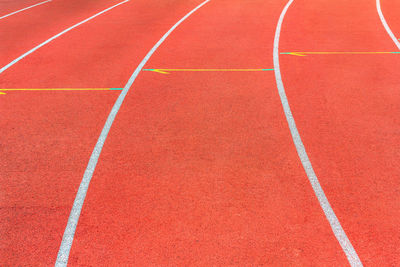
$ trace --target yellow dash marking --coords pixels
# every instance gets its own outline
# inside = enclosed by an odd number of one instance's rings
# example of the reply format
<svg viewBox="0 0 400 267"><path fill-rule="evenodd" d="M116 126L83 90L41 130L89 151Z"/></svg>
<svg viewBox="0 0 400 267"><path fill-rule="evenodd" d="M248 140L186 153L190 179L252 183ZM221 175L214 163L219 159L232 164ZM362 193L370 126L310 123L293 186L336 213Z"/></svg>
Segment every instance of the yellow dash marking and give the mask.
<svg viewBox="0 0 400 267"><path fill-rule="evenodd" d="M264 69L157 69L155 70L164 71L261 71Z"/></svg>
<svg viewBox="0 0 400 267"><path fill-rule="evenodd" d="M145 71L151 71L164 74L169 74L169 72L237 72L256 71L260 71L273 70L271 69L145 69Z"/></svg>
<svg viewBox="0 0 400 267"><path fill-rule="evenodd" d="M286 52L280 54L286 54L298 56L315 55L321 55L325 54L329 55L336 54L393 54L398 52Z"/></svg>
<svg viewBox="0 0 400 267"><path fill-rule="evenodd" d="M96 91L94 90L99 91L110 90L110 88L25 88L21 89L0 89L0 91Z"/></svg>

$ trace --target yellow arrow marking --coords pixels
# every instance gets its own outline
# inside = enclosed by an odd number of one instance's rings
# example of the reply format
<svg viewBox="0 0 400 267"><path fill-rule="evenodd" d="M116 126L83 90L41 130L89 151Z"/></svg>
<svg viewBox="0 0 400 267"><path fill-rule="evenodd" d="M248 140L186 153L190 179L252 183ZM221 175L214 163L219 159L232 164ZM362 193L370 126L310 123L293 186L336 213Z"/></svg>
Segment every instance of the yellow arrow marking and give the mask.
<svg viewBox="0 0 400 267"><path fill-rule="evenodd" d="M170 73L163 70L158 69L154 69L153 71L159 73L164 74L168 74Z"/></svg>
<svg viewBox="0 0 400 267"><path fill-rule="evenodd" d="M289 55L302 56L306 56L306 55L299 53L292 52L288 54L291 54Z"/></svg>

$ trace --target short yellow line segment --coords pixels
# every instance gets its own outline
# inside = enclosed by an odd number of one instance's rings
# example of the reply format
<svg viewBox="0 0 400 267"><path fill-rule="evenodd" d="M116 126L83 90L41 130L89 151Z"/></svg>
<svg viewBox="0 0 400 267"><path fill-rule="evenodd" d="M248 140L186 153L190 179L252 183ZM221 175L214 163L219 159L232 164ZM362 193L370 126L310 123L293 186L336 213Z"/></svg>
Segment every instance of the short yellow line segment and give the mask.
<svg viewBox="0 0 400 267"><path fill-rule="evenodd" d="M0 91L84 91L101 90L111 90L108 88L23 88L21 89L0 89Z"/></svg>
<svg viewBox="0 0 400 267"><path fill-rule="evenodd" d="M266 71L273 71L273 69L143 69L143 71L150 71L165 74L169 74L169 72L247 72Z"/></svg>
<svg viewBox="0 0 400 267"><path fill-rule="evenodd" d="M365 52L359 51L357 52L283 52L279 54L283 54L292 55L298 56L315 55L329 55L346 54L400 54L400 52L390 52L392 51L384 52Z"/></svg>
<svg viewBox="0 0 400 267"><path fill-rule="evenodd" d="M0 94L7 94L3 92L6 91L109 91L122 90L122 88L11 88L1 89L0 87Z"/></svg>

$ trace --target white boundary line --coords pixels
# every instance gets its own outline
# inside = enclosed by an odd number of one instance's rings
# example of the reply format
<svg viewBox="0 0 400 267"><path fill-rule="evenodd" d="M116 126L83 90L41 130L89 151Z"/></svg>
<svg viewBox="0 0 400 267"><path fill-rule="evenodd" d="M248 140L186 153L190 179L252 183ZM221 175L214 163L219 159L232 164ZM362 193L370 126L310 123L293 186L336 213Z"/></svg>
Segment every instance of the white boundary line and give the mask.
<svg viewBox="0 0 400 267"><path fill-rule="evenodd" d="M206 0L187 14L173 26L162 37L147 54L138 66L128 81L115 103L109 115L102 131L99 137L91 156L83 177L73 204L66 228L63 237L60 247L55 265L56 267L67 266L70 251L74 237L75 232L79 219L81 211L89 185L98 161L99 157L108 134L115 118L127 94L136 78L144 66L156 50L177 27L191 15L211 0Z"/></svg>
<svg viewBox="0 0 400 267"><path fill-rule="evenodd" d="M15 64L19 61L35 51L40 48L66 33L75 28L85 23L102 14L112 9L129 1L131 0L124 0L126 1L121 2L106 9L82 21L76 24L57 34L40 44L28 51L5 66L0 69L0 74Z"/></svg>
<svg viewBox="0 0 400 267"><path fill-rule="evenodd" d="M388 25L386 21L382 12L381 7L380 0L376 0L376 3L377 11L379 15L381 21L385 29L397 47L400 51L400 43L398 39L395 36Z"/></svg>
<svg viewBox="0 0 400 267"><path fill-rule="evenodd" d="M53 0L48 0L46 1L45 1L32 5L22 9L16 11L0 17L0 19L3 19L12 15L16 14L25 10L30 9L37 6L44 4L48 2L50 2Z"/></svg>
<svg viewBox="0 0 400 267"><path fill-rule="evenodd" d="M282 80L279 62L279 41L282 23L285 15L289 7L293 2L295 0L289 0L289 1L284 8L280 16L278 21L274 39L273 58L276 81L279 94L283 108L297 152L310 183L319 202L329 222L333 232L341 246L351 266L363 266L357 254L343 229L330 204L322 188L314 171L295 123L287 98Z"/></svg>

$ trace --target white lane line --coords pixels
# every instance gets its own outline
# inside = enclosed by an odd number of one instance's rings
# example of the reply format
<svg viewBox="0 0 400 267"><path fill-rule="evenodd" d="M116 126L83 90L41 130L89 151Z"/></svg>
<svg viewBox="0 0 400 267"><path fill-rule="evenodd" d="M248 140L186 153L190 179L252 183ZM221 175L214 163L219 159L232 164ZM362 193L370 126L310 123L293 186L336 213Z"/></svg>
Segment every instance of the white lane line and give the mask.
<svg viewBox="0 0 400 267"><path fill-rule="evenodd" d="M376 3L377 11L379 15L381 21L385 29L395 44L398 48L400 51L400 43L398 39L395 36L388 25L382 12L381 7L380 0L376 0Z"/></svg>
<svg viewBox="0 0 400 267"><path fill-rule="evenodd" d="M66 33L79 26L106 12L112 9L129 1L131 0L126 0L122 2L121 2L106 9L82 21L76 24L57 34L40 44L25 53L0 69L0 74L15 64L19 61L35 51L40 48Z"/></svg>
<svg viewBox="0 0 400 267"><path fill-rule="evenodd" d="M73 205L63 237L60 247L55 265L56 267L63 266L67 266L70 251L74 237L75 232L87 191L105 141L115 118L127 94L136 78L152 55L171 33L184 21L191 15L211 0L206 0L187 14L174 25L170 29L167 33L166 32L147 54L138 66L128 81L115 103L109 115L102 131L95 146L84 174L75 199Z"/></svg>
<svg viewBox="0 0 400 267"><path fill-rule="evenodd" d="M279 18L275 34L273 53L273 58L276 81L278 90L283 108L297 152L310 183L319 202L329 222L333 232L346 255L351 266L363 266L356 252L342 227L331 206L322 188L314 171L295 123L287 98L282 80L279 62L279 41L282 23L287 10L294 0L290 0L284 8Z"/></svg>
<svg viewBox="0 0 400 267"><path fill-rule="evenodd" d="M45 1L32 5L22 9L16 11L0 17L0 19L3 19L10 16L26 10L46 3L49 2L53 1L52 0L49 0Z"/></svg>

